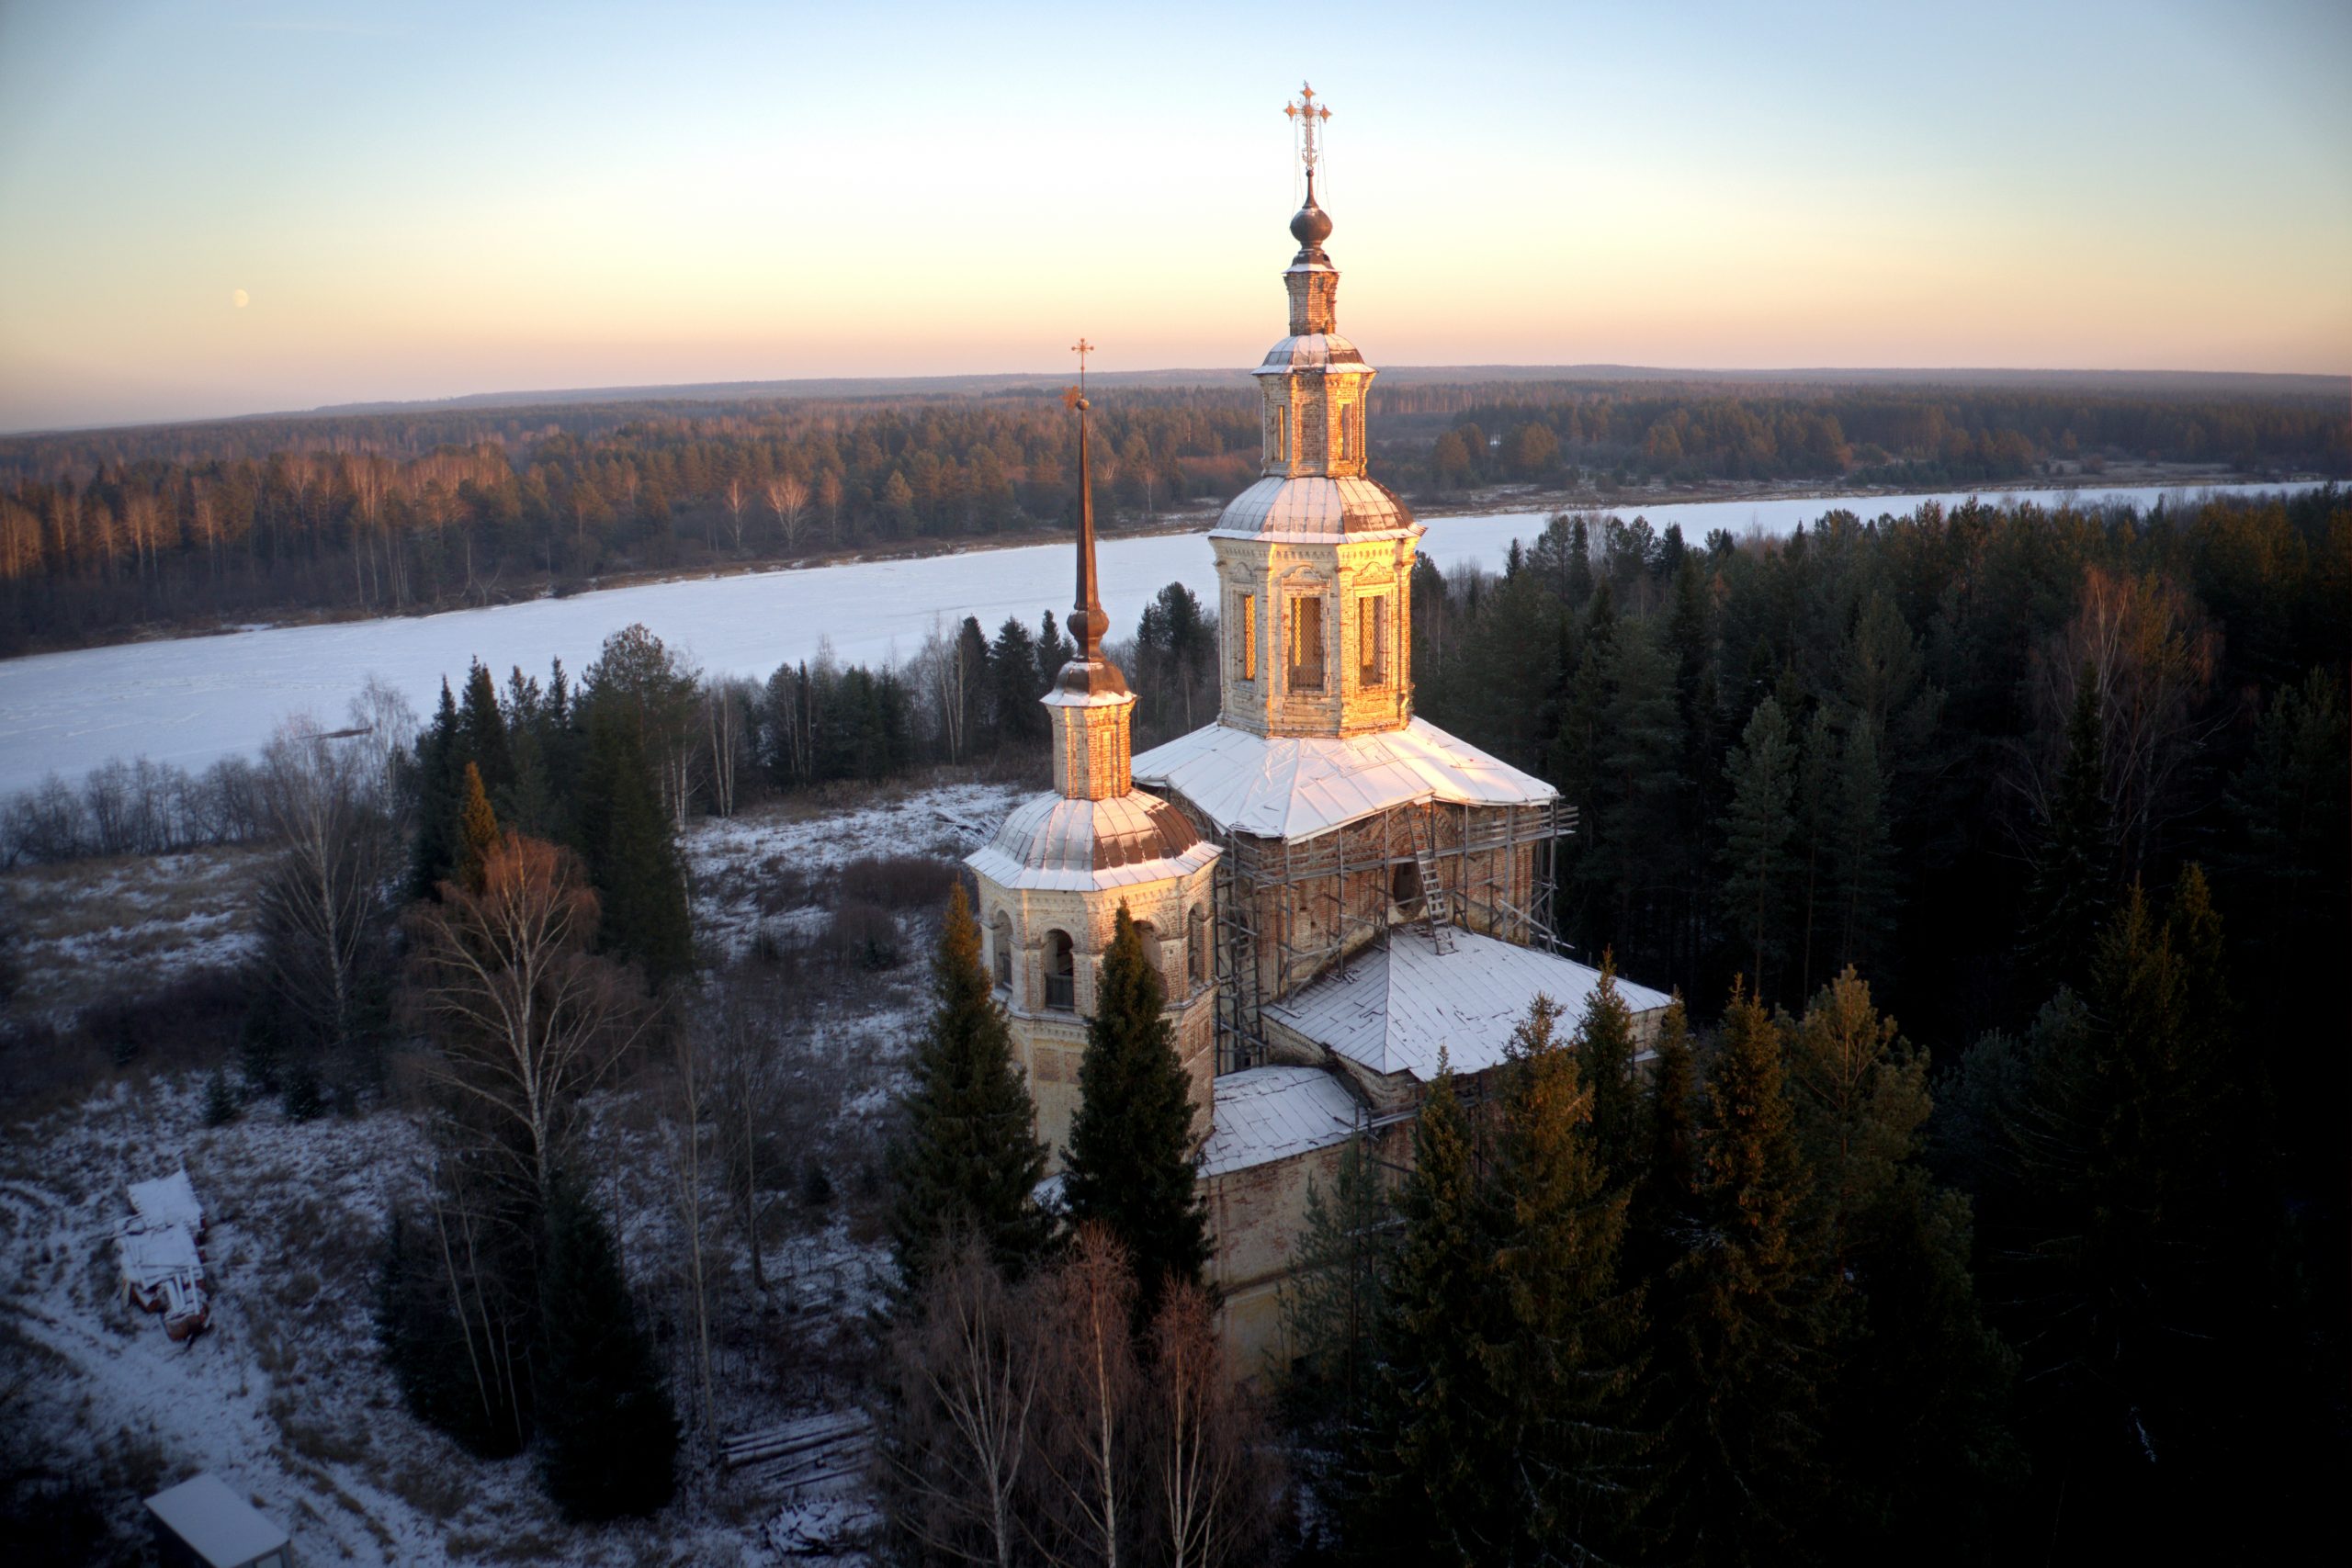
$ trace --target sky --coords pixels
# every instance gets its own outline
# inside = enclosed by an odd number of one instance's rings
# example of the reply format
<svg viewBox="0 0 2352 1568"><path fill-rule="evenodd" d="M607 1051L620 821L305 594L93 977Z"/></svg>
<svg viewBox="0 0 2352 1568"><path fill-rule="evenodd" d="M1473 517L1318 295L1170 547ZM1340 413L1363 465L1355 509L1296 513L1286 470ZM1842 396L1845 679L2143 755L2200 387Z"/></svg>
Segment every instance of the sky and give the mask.
<svg viewBox="0 0 2352 1568"><path fill-rule="evenodd" d="M1283 105L1308 79L1333 110L1320 196L1334 220L1341 324L1374 365L1605 364L1727 368L1845 366L2352 371L2352 6L2342 0L1740 6L1675 5L992 6L157 4L0 0L0 431L126 423L507 390L781 378L1064 370L1082 333L1105 370L1251 366L1283 329L1279 275L1300 186Z"/></svg>

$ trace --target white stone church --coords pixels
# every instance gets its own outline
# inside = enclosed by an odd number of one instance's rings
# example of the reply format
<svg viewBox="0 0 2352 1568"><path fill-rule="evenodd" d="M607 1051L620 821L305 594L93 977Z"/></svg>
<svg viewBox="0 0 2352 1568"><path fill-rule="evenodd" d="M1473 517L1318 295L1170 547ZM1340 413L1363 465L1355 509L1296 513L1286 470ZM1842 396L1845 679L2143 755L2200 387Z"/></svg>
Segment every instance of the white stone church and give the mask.
<svg viewBox="0 0 2352 1568"><path fill-rule="evenodd" d="M1057 1166L1069 1135L1097 964L1123 903L1139 924L1167 985L1169 1023L1192 1077L1227 1340L1245 1375L1283 1356L1278 1301L1311 1179L1329 1191L1342 1145L1361 1133L1393 1164L1409 1158L1409 1124L1443 1054L1474 1094L1537 995L1550 996L1572 1025L1600 976L1555 951L1548 917L1555 846L1574 826L1555 789L1413 716L1409 583L1420 526L1396 494L1365 474L1365 405L1374 370L1335 326L1338 273L1323 248L1332 221L1316 203L1311 117L1306 204L1289 224L1299 247L1285 272L1289 328L1255 372L1263 401L1261 478L1227 505L1209 538L1218 566L1222 706L1215 723L1131 760L1131 692L1100 649L1105 621L1095 589L1091 487L1082 504L1073 658L1049 694L1055 788L1011 812L991 844L970 857L994 979ZM1644 1036L1669 998L1620 982Z"/></svg>

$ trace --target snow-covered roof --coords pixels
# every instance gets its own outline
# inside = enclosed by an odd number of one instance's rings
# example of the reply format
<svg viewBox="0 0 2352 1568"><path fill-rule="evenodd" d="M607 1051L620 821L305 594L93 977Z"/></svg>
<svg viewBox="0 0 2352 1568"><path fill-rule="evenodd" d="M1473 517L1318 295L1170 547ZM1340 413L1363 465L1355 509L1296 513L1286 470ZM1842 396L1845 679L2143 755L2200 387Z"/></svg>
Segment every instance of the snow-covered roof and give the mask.
<svg viewBox="0 0 2352 1568"><path fill-rule="evenodd" d="M1559 1005L1563 1031L1577 1023L1600 982L1600 971L1563 957L1458 929L1452 933L1455 951L1442 954L1417 928L1391 928L1386 943L1365 949L1266 1011L1289 1029L1379 1073L1408 1073L1423 1081L1436 1077L1442 1047L1457 1074L1481 1072L1503 1061L1506 1043L1539 993ZM1636 1015L1668 1005L1668 995L1619 978L1616 985L1627 1007Z"/></svg>
<svg viewBox="0 0 2352 1568"><path fill-rule="evenodd" d="M203 1266L196 1240L188 1228L178 1224L165 1226L126 1231L117 1238L124 1280L151 1290L172 1279L201 1280Z"/></svg>
<svg viewBox="0 0 2352 1568"><path fill-rule="evenodd" d="M1002 887L1038 890L1094 891L1166 880L1190 874L1215 861L1218 846L1200 838L1180 810L1147 792L1130 791L1127 795L1095 800L1046 793L1024 802L1009 814L990 843L966 859L976 873Z"/></svg>
<svg viewBox="0 0 2352 1568"><path fill-rule="evenodd" d="M1210 536L1295 543L1326 543L1343 538L1352 540L1417 536L1422 530L1403 502L1384 485L1369 478L1268 475L1254 482L1227 505Z"/></svg>
<svg viewBox="0 0 2352 1568"><path fill-rule="evenodd" d="M1366 368L1360 352L1351 341L1336 333L1290 335L1275 343L1253 375L1285 375L1294 370L1341 366Z"/></svg>
<svg viewBox="0 0 2352 1568"><path fill-rule="evenodd" d="M1157 789L1180 795L1223 830L1272 839L1301 840L1371 815L1419 800L1476 805L1539 805L1556 798L1554 787L1417 718L1402 728L1349 737L1268 737L1214 723L1134 758L1133 774Z"/></svg>
<svg viewBox="0 0 2352 1568"><path fill-rule="evenodd" d="M1269 1163L1337 1144L1351 1135L1356 1124L1357 1102L1345 1083L1330 1071L1316 1067L1279 1066L1250 1068L1214 1079L1214 1129L1203 1150L1202 1176L1208 1177Z"/></svg>
<svg viewBox="0 0 2352 1568"><path fill-rule="evenodd" d="M212 1568L243 1568L259 1556L288 1546L288 1535L216 1477L208 1472L147 1499L145 1506Z"/></svg>
<svg viewBox="0 0 2352 1568"><path fill-rule="evenodd" d="M140 1222L150 1227L181 1224L199 1230L202 1225L202 1206L195 1195L184 1167L167 1177L130 1184L128 1190L130 1202Z"/></svg>

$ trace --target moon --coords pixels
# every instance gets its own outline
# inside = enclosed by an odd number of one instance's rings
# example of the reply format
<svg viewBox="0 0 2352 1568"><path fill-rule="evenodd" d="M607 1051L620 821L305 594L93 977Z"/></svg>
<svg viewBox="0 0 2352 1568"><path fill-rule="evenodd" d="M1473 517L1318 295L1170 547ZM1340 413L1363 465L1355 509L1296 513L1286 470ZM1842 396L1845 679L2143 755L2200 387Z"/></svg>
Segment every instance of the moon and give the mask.
<svg viewBox="0 0 2352 1568"><path fill-rule="evenodd" d="M232 291L232 299L233 307L241 310L246 308L250 302L248 291L241 288Z"/></svg>

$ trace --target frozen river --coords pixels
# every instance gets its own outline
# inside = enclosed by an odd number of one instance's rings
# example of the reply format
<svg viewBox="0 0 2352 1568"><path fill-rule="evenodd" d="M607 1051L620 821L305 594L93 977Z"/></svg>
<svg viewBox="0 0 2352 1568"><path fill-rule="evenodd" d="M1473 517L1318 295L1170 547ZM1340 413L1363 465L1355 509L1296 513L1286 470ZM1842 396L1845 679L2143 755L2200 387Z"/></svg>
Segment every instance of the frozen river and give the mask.
<svg viewBox="0 0 2352 1568"><path fill-rule="evenodd" d="M710 672L763 678L783 661L812 658L825 639L844 662L872 662L915 652L934 625L973 615L991 632L1010 615L1035 625L1042 608L1067 609L1072 592L1069 547L1035 547L667 581L490 608L335 625L289 626L86 649L0 661L0 795L29 787L53 770L72 780L112 759L142 756L196 770L224 755L253 752L289 713L339 721L351 696L372 672L407 694L421 714L429 714L444 674L457 680L477 656L502 678L514 664L542 676L556 655L577 675L610 632L640 621ZM1197 534L1113 540L1100 547L1102 595L1115 638L1130 636L1148 599L1173 580L1208 599L1214 568L1206 540ZM1924 502L1961 502L1968 491L1930 495L1631 506L1659 530L1677 523L1694 547L1713 528L1784 534L1841 504L1866 516L1907 513ZM1472 561L1498 567L1511 542L1542 530L1543 513L1430 517L1421 548L1443 570ZM2147 488L2093 491L2015 491L1999 493L2050 504L2064 497L2149 504L2166 491Z"/></svg>

